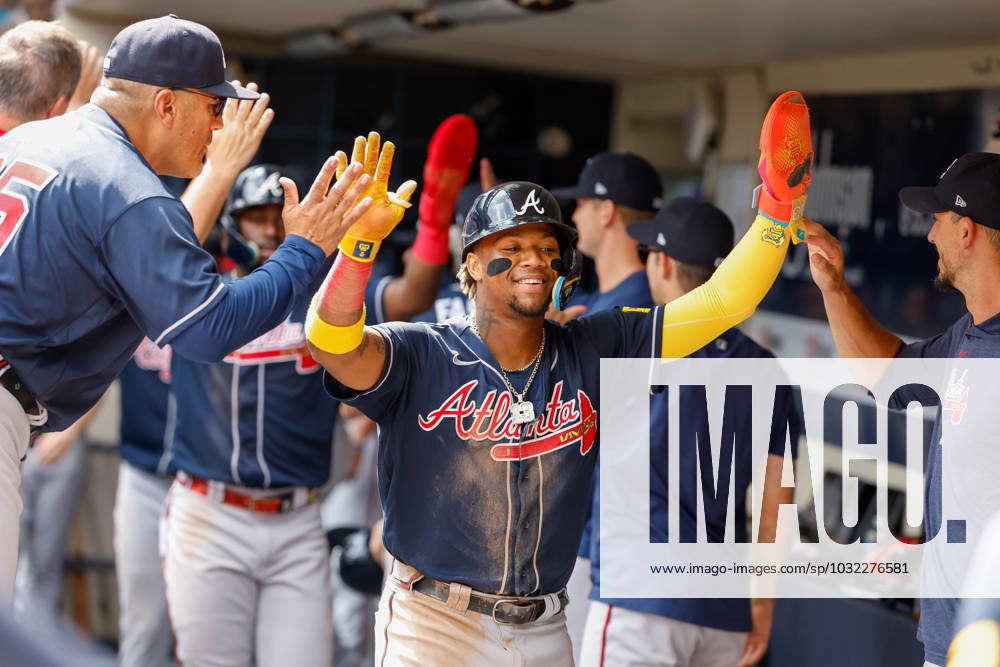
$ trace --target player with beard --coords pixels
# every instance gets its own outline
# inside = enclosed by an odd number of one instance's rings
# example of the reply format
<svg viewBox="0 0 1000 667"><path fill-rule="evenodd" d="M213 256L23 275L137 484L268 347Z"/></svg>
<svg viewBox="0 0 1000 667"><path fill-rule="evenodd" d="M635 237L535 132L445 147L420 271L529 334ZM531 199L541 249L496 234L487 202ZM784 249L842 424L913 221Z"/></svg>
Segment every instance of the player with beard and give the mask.
<svg viewBox="0 0 1000 667"><path fill-rule="evenodd" d="M900 190L900 200L910 209L935 216L927 238L939 255L935 285L943 289L953 288L963 295L969 312L942 334L906 345L876 321L844 279L844 249L821 225L805 220L813 280L820 288L839 356L867 358L910 357L954 358L1000 357L1000 291L997 277L1000 273L1000 155L974 152L955 159L934 187L907 187ZM942 488L941 413L957 408L946 403L938 414L927 456L924 515L926 535L935 535L942 523L942 506L961 506L976 515L964 517L970 525L984 525L987 519L1000 508L1000 488L993 482L1000 467L1000 459L981 461L981 468L992 481L982 484L971 482ZM924 598L917 637L923 642L927 664L944 665L948 647L955 633L954 620L959 601L955 598ZM932 540L924 554L924 580L951 581L953 590L958 590L965 567L943 558ZM959 382L964 386L985 385L988 380L972 366ZM951 438L962 439L961 417L957 413L950 418ZM917 398L904 395L904 402Z"/></svg>
<svg viewBox="0 0 1000 667"><path fill-rule="evenodd" d="M376 658L382 664L571 665L572 651L565 624L566 582L572 570L586 515L586 502L596 460L600 359L618 357L680 357L691 353L750 315L775 279L797 226L810 178L812 158L807 109L799 93L785 93L771 106L762 131L760 173L764 179L758 216L745 236L706 283L664 307L609 310L559 326L543 318L550 304L565 306L581 271L575 230L563 223L557 202L545 189L528 182L510 182L479 195L465 221L460 283L475 303L474 317L437 324L395 323L366 327L363 300L373 258L396 223L376 205L345 233L334 266L312 302L305 326L313 356L327 370L326 389L380 423L379 490L385 516L383 543L394 559L376 618Z"/></svg>

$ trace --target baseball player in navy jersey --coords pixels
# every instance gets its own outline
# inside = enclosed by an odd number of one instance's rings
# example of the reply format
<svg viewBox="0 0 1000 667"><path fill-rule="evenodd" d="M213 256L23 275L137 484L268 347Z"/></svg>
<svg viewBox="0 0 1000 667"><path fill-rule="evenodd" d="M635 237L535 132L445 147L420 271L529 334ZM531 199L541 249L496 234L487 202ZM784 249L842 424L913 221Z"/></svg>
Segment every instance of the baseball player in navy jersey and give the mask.
<svg viewBox="0 0 1000 667"><path fill-rule="evenodd" d="M575 186L553 190L553 194L559 199L576 199L576 206L572 218L580 236L579 251L594 260L598 281L598 291L591 293L577 292L572 305L584 305L588 312L596 312L619 305L647 306L652 304L644 267L638 252L636 243L626 232L633 222L652 218L662 203L662 183L659 175L648 161L633 153L602 153L588 159Z"/></svg>
<svg viewBox="0 0 1000 667"><path fill-rule="evenodd" d="M402 276L387 275L374 283L370 295L369 322L409 321L418 316L426 317L429 309L436 308L435 293L439 299L442 282L453 283L444 273L450 262L449 238L459 194L465 184L478 142L477 130L472 118L464 114L455 114L446 118L436 129L428 145L427 158L424 165L417 234L413 244L404 255L404 270Z"/></svg>
<svg viewBox="0 0 1000 667"><path fill-rule="evenodd" d="M581 666L660 665L664 667L742 667L754 664L765 654L770 634L773 600L707 599L605 599L600 597L600 497L595 484L588 548L593 586L580 658ZM704 283L733 246L733 225L726 215L711 204L684 197L671 200L653 219L632 224L627 231L648 253L646 268L652 295L657 304L668 304ZM766 500L760 514L762 536L774 536L779 504L792 502L792 490L779 487L786 441L784 432L770 443L764 496ZM734 328L690 355L699 358L770 357L774 356ZM667 462L667 394L660 393L650 396L650 460ZM654 467L651 478L651 516L661 519L651 519L651 541L666 542L667 469ZM744 486L734 489L737 540L746 540L746 524L738 518L746 516L748 477ZM794 418L790 396L784 398L785 419L793 419L788 439L794 459L801 427ZM726 515L710 510L705 520L709 534L725 535ZM685 470L694 469L697 447L680 447L680 467ZM743 427L749 429L753 407L747 402L739 408ZM681 521L693 522L698 508L682 508ZM682 390L680 410L695 397ZM750 450L741 453L747 470L752 466Z"/></svg>
<svg viewBox="0 0 1000 667"><path fill-rule="evenodd" d="M635 240L626 233L632 223L651 218L661 206L662 182L655 169L642 157L629 153L602 153L588 159L575 186L554 190L553 194L559 199L576 199L573 221L580 235L579 246L581 253L593 259L598 281L598 291L590 293L575 292L571 307L566 309L563 321L581 313L595 313L618 306L651 307L653 303L647 278ZM590 554L591 522L588 517L578 555L578 561L567 587L570 597L582 600L590 591ZM574 655L579 655L587 614L584 605L575 605L567 611L567 627L574 646Z"/></svg>
<svg viewBox="0 0 1000 667"><path fill-rule="evenodd" d="M127 362L144 334L158 345L171 344L174 353L206 361L217 360L285 320L294 297L308 287L340 237L342 220L355 221L372 203L357 197L369 184L359 165L350 165L330 190L336 164L330 159L320 172L308 195L300 200L293 183L284 180L286 241L268 262L247 278L223 284L210 256L199 247L187 209L160 183L156 173L189 178L199 173L226 98L257 98L257 93L224 81L224 57L217 37L204 26L169 16L132 24L116 36L105 60L104 79L87 106L61 117L24 124L0 138L0 209L5 213L0 231L0 354L3 358L0 399L0 531L0 597L7 599L16 561L20 466L32 429L63 430L90 409ZM29 266L33 280L23 280Z"/></svg>
<svg viewBox="0 0 1000 667"><path fill-rule="evenodd" d="M125 667L157 667L169 663L174 639L167 613L159 546L160 525L169 485L168 479L177 472L173 457L173 432L177 409L169 395L171 346L158 346L145 337L119 376L121 408L119 450L122 460L119 470L114 512L114 541L119 610L119 662ZM223 112L224 128L215 131L201 173L188 184L181 179L163 179L168 188L178 195L191 214L196 237L202 242L217 218L239 172L252 157L273 117L266 92L255 100L228 100ZM252 82L247 89L257 90Z"/></svg>
<svg viewBox="0 0 1000 667"><path fill-rule="evenodd" d="M287 319L269 332L232 352L223 361L208 365L176 356L172 360L171 395L177 410L172 438L177 477L169 494L164 539L164 577L179 659L186 664L329 665L332 646L327 538L320 522L319 489L327 483L337 402L321 396L322 373L306 348L303 325L309 295L319 287L318 281L297 298ZM252 244L259 262L265 262L283 242L281 174L275 166L256 164L239 174L224 219L234 242ZM254 267L241 266L226 280L236 280Z"/></svg>
<svg viewBox="0 0 1000 667"><path fill-rule="evenodd" d="M1000 465L996 447L986 448L974 471L963 467L961 483L943 484L943 442L993 442L999 437L996 420L991 418L995 398L982 390L988 386L987 372L958 358L1000 357L1000 295L997 278L1000 273L1000 156L992 153L970 153L954 159L934 186L902 188L899 201L912 210L935 217L927 236L939 256L935 284L941 289L955 289L963 295L968 312L940 335L907 344L880 325L872 316L844 278L844 252L839 242L821 225L807 220L811 274L820 291L840 357L883 358L954 358L958 367L953 368L931 437L926 464L924 518L926 534L934 536L943 525L943 507L963 507L969 526L981 526L1000 509L1000 494L995 481ZM955 637L959 600L954 597L930 597L921 599L921 614L917 637L923 643L926 665L939 666L946 664L949 646ZM925 586L930 582L945 582L957 591L969 563L963 557L942 551L940 535L924 547L921 576ZM920 398L916 391L897 392L901 406ZM965 409L979 401L978 409Z"/></svg>
<svg viewBox="0 0 1000 667"><path fill-rule="evenodd" d="M18 617L41 616L56 617L61 590L65 546L72 513L66 509L75 505L85 479L86 450L79 437L86 421L81 420L65 432L45 434L36 441L37 446L26 459L21 484L24 508L20 523L25 536L20 545L20 562L17 569L14 608ZM65 112L76 98L75 89L89 96L81 76L84 52L90 57L94 48L83 44L61 25L40 21L27 21L5 32L0 40L0 136L27 122L58 116Z"/></svg>
<svg viewBox="0 0 1000 667"><path fill-rule="evenodd" d="M805 197L811 165L806 109L799 95L781 98L769 114L795 112L801 121L789 167L773 167L772 145L788 150L787 123L776 142L769 122L762 136L765 211L708 282L668 305L645 312L605 311L560 327L543 319L551 300L564 306L579 275L575 230L563 223L556 200L540 186L519 181L497 186L478 197L464 224L461 282L475 302L475 317L438 324L398 323L365 327L363 300L374 253L396 223L387 216L368 212L344 235L336 261L311 306L305 327L313 354L328 372L327 389L336 397L351 403L380 424L379 489L385 515L383 541L394 562L376 617L376 659L381 664L571 664L572 652L564 621L565 587L578 549L598 446L599 359L603 357L676 357L690 354L750 314L775 278L787 249L793 215L791 201Z"/></svg>

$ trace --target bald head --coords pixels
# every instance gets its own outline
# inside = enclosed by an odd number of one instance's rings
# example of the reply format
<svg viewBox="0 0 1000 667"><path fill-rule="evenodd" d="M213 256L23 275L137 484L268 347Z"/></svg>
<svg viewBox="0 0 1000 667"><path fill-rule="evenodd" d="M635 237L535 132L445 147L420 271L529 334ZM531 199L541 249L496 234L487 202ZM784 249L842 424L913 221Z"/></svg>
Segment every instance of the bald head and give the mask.
<svg viewBox="0 0 1000 667"><path fill-rule="evenodd" d="M78 40L64 27L57 23L38 21L28 21L4 33L0 40L0 111L23 122L42 119L61 112L72 95L80 78L81 66L81 53Z"/></svg>

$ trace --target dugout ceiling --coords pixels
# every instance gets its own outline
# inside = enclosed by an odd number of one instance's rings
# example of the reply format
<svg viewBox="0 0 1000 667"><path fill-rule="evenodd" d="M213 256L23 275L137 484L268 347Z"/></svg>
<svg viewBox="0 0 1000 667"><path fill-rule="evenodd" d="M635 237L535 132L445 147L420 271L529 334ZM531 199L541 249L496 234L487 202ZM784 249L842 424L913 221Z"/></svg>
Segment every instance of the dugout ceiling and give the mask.
<svg viewBox="0 0 1000 667"><path fill-rule="evenodd" d="M797 0L579 0L569 9L521 20L462 26L392 38L378 46L378 50L454 60L610 78L655 75L677 70L726 67L846 54L870 53L929 47L956 47L995 42L1000 32L1000 3L995 0L843 0L808 4ZM115 21L173 13L205 23L219 31L271 44L283 44L286 36L304 30L340 26L352 16L385 10L418 10L426 6L426 0L284 0L280 2L215 0L70 0L71 11Z"/></svg>

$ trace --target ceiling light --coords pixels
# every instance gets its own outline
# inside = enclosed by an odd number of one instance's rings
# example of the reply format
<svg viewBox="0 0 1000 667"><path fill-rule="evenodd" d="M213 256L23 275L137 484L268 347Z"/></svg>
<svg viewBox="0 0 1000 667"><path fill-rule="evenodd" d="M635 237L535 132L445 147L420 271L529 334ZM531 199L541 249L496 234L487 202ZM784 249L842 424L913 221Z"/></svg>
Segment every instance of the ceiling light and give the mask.
<svg viewBox="0 0 1000 667"><path fill-rule="evenodd" d="M528 17L532 13L565 9L573 4L573 0L429 0L428 9L436 14L442 21L457 23L468 23Z"/></svg>

